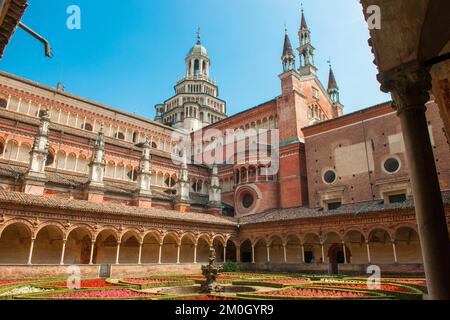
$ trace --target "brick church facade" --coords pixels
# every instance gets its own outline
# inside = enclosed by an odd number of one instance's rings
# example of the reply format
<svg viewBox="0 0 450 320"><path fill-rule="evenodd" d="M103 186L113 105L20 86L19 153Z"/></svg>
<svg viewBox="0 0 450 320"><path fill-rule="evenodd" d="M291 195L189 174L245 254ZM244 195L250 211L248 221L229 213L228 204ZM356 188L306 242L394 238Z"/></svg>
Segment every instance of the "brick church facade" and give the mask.
<svg viewBox="0 0 450 320"><path fill-rule="evenodd" d="M401 126L390 101L344 115L337 82L331 67L327 87L318 79L310 30L303 14L299 31L299 67L287 30L282 55L281 94L274 99L230 117L226 117L226 102L220 99L218 84L209 78L210 59L199 38L186 59L186 76L175 85L175 95L156 107L155 121L67 93L60 87L52 88L0 71L0 277L51 275L64 275L66 265L80 265L86 276L97 276L101 265L110 265L114 274L137 274L186 271L199 272L201 263L206 261L211 247L217 249L219 260L237 260L243 270L322 272L364 272L368 264L378 264L384 272L424 272ZM190 136L211 131L222 133L229 129L245 131L251 129L278 130L278 173L270 175L260 173L271 164L254 161L245 152L240 163L225 161L212 166L189 161L176 164L171 160L179 150L173 134ZM428 104L427 118L447 216L447 228L450 223L450 148L436 102L432 99ZM194 155L212 141L202 141L200 146L194 143L190 146ZM243 156L235 152L233 159Z"/></svg>

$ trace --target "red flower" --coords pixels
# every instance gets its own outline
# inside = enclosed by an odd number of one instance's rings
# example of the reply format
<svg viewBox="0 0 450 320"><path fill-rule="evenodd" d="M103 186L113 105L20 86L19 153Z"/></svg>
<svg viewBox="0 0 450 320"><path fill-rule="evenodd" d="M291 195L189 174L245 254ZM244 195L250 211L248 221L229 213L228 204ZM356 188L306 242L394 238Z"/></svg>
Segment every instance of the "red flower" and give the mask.
<svg viewBox="0 0 450 320"><path fill-rule="evenodd" d="M49 296L51 298L74 299L83 299L102 298L121 299L125 299L129 298L130 299L146 297L151 297L160 296L156 294L136 292L128 289L123 289L121 290L111 290L89 291L75 292L56 294Z"/></svg>
<svg viewBox="0 0 450 320"><path fill-rule="evenodd" d="M94 280L81 280L80 287L83 288L96 288L109 287L113 287L114 285L107 282L103 279L98 279ZM66 282L63 282L59 283L52 283L48 284L48 286L57 287L67 287L67 283Z"/></svg>

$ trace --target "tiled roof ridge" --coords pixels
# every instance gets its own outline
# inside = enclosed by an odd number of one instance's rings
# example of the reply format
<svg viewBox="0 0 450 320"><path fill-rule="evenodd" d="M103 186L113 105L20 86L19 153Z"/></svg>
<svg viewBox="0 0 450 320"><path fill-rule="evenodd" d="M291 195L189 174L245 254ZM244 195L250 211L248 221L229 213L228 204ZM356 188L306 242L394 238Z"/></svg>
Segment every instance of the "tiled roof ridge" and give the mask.
<svg viewBox="0 0 450 320"><path fill-rule="evenodd" d="M0 203L16 204L33 206L47 208L73 210L79 212L106 213L114 215L118 215L136 217L175 220L179 220L187 222L199 222L209 224L235 225L234 218L224 217L220 217L207 214L188 212L190 213L181 213L177 211L155 208L142 208L123 205L108 202L104 203L97 203L88 201L71 199L66 199L55 197L45 197L32 195L20 192L0 190Z"/></svg>

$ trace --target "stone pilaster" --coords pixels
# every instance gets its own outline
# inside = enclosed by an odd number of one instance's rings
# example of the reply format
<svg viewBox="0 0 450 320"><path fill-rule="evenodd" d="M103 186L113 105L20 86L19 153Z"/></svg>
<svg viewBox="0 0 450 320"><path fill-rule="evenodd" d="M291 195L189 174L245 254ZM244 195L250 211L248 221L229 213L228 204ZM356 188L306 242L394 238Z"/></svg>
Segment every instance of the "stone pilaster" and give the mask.
<svg viewBox="0 0 450 320"><path fill-rule="evenodd" d="M50 120L49 115L47 111L43 111L40 117L40 124L37 135L36 135L30 155L30 159L28 171L26 173L23 178L22 191L29 194L40 195L44 195L45 184L47 180L45 170L48 153L48 140Z"/></svg>
<svg viewBox="0 0 450 320"><path fill-rule="evenodd" d="M105 162L105 145L103 128L99 131L97 138L89 166L89 179L87 183L85 191L87 200L97 202L103 202L104 186L104 175L106 163Z"/></svg>
<svg viewBox="0 0 450 320"><path fill-rule="evenodd" d="M151 147L147 138L142 147L142 155L140 160L140 164L136 182L137 186L134 195L134 201L136 206L150 208L152 199L151 182L151 168L152 170L151 161Z"/></svg>
<svg viewBox="0 0 450 320"><path fill-rule="evenodd" d="M175 210L182 212L186 212L189 211L190 205L190 187L189 183L188 172L187 159L183 158L180 169L180 175L179 173L177 196L175 203Z"/></svg>
<svg viewBox="0 0 450 320"><path fill-rule="evenodd" d="M220 184L217 165L214 165L212 169L212 173L211 182L209 189L209 200L208 204L209 212L212 214L216 215L220 215L222 212L222 198L221 200L222 190Z"/></svg>
<svg viewBox="0 0 450 320"><path fill-rule="evenodd" d="M431 87L431 78L429 71L416 62L399 66L394 70L380 74L378 78L382 85L382 91L391 92L396 104L396 109L401 122L410 173L416 213L425 271L427 278L429 295L431 299L450 299L450 244L441 192L425 113Z"/></svg>

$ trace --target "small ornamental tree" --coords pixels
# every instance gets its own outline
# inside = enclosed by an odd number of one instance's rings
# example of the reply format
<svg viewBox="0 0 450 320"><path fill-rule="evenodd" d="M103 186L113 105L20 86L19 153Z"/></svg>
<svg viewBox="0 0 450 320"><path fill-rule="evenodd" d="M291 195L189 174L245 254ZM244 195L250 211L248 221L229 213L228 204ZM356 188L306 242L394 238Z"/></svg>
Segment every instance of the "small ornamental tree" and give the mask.
<svg viewBox="0 0 450 320"><path fill-rule="evenodd" d="M239 268L236 262L234 262L229 260L224 263L222 267L223 267L223 272L239 272Z"/></svg>

